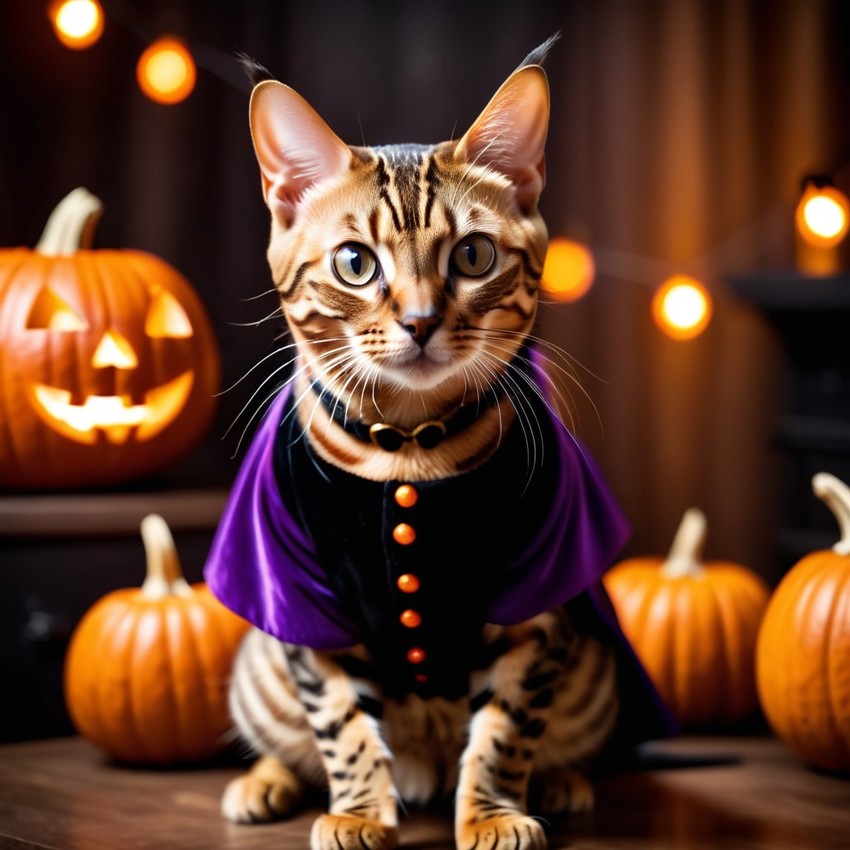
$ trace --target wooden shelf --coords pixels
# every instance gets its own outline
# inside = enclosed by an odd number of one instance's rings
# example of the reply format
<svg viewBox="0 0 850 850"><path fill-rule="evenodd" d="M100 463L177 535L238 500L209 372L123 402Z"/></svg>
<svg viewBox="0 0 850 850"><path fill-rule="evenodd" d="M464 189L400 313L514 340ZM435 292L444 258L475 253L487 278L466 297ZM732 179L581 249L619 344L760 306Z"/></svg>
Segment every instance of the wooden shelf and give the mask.
<svg viewBox="0 0 850 850"><path fill-rule="evenodd" d="M225 488L191 490L43 495L0 495L0 539L19 538L54 538L139 535L139 522L145 515L156 512L162 515L174 531L206 531L215 529L229 492Z"/></svg>

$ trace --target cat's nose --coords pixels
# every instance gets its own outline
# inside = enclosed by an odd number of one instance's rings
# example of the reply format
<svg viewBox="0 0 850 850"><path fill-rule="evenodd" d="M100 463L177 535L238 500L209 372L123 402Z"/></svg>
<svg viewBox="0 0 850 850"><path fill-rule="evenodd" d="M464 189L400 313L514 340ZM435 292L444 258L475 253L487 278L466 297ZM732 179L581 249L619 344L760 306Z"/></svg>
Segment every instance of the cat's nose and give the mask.
<svg viewBox="0 0 850 850"><path fill-rule="evenodd" d="M412 313L405 316L400 320L400 324L409 332L414 341L422 347L424 347L429 339L437 328L442 320L442 316L434 311L427 314L416 314Z"/></svg>

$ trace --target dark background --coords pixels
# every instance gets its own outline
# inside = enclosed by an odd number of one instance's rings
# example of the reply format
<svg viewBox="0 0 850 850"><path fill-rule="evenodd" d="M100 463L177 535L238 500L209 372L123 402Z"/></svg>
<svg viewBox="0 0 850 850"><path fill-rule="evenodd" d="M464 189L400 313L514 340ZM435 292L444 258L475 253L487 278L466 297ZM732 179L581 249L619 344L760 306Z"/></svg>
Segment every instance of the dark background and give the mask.
<svg viewBox="0 0 850 850"><path fill-rule="evenodd" d="M762 313L733 296L728 278L794 266L792 216L803 174L826 172L848 191L850 144L849 3L824 0L563 0L559 2L359 2L355 0L208 2L104 2L107 29L98 45L79 53L57 43L40 0L0 1L0 245L34 245L53 206L73 187L84 184L106 204L95 245L143 249L161 256L190 278L212 314L222 351L225 388L273 348L279 317L249 328L277 308L264 257L269 225L247 127L248 88L232 56L237 49L251 54L306 97L343 139L353 144L443 140L464 130L527 51L559 29L564 35L548 60L553 108L542 209L552 232L590 240L599 270L594 290L578 304L541 306L540 332L575 357L582 390L573 389L578 432L590 444L636 529L627 553L662 553L684 509L693 503L707 511L710 525L709 555L747 563L773 579L787 566L775 548L776 528L793 500L806 502L812 523L831 529L832 520L789 478L774 444L774 421L787 396L783 345ZM209 438L197 452L153 486L220 485L232 480L239 428L221 437L260 382L280 360L273 358L223 398ZM150 40L167 31L186 37L200 67L196 90L184 104L162 107L144 98L134 81L137 57ZM653 325L648 308L655 285L676 270L698 274L715 297L715 319L704 335L689 344L667 340ZM92 600L110 587L103 546L78 542L72 546L75 581ZM192 541L192 569L199 570L207 538ZM62 555L30 551L31 563Z"/></svg>

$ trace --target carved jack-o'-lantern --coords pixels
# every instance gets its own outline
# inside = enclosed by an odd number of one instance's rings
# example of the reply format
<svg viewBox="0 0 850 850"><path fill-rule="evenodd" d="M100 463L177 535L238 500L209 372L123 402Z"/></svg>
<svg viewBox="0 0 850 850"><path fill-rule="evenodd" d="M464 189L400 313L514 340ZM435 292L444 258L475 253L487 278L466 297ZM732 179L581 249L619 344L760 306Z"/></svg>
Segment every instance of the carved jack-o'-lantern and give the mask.
<svg viewBox="0 0 850 850"><path fill-rule="evenodd" d="M209 423L219 380L219 356L209 320L193 288L175 269L156 257L136 251L90 250L93 229L102 211L100 201L83 189L76 189L56 208L35 251L24 248L0 251L0 485L34 487L90 486L124 481L167 467L199 441Z"/></svg>

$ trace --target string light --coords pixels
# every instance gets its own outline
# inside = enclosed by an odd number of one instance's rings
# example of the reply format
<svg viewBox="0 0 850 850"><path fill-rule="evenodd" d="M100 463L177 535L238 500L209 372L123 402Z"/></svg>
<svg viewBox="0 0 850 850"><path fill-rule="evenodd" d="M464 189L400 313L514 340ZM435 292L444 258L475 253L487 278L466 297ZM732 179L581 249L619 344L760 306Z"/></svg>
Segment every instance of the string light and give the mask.
<svg viewBox="0 0 850 850"><path fill-rule="evenodd" d="M807 178L804 182L804 189L795 214L796 225L800 236L811 246L821 248L829 248L838 245L848 233L848 219L850 215L850 204L846 195L839 190L825 178Z"/></svg>
<svg viewBox="0 0 850 850"><path fill-rule="evenodd" d="M592 285L595 275L595 265L592 253L584 244L561 237L551 239L544 264L541 281L541 288L557 300L567 302L576 301L586 294Z"/></svg>
<svg viewBox="0 0 850 850"><path fill-rule="evenodd" d="M104 12L98 0L58 0L48 7L48 14L58 40L67 47L79 50L88 48L98 41L104 31Z"/></svg>
<svg viewBox="0 0 850 850"><path fill-rule="evenodd" d="M670 337L677 340L690 340L701 334L709 324L712 312L712 302L709 293L701 283L692 277L685 275L674 275L663 282L654 295L652 302L652 312L654 320L661 330Z"/></svg>
<svg viewBox="0 0 850 850"><path fill-rule="evenodd" d="M139 86L145 95L155 102L163 104L176 104L187 98L194 89L196 78L196 66L191 54L183 42L171 37L163 37L152 43L142 54L137 65L137 78Z"/></svg>
<svg viewBox="0 0 850 850"><path fill-rule="evenodd" d="M831 265L820 262L808 269L809 273L832 273L837 262L835 252L828 251L840 244L850 230L850 200L826 177L809 177L804 180L802 195L795 213L795 222L802 244L809 246L809 253L831 256ZM187 98L194 90L197 74L195 62L185 43L173 37L161 37L144 49L137 65L137 78L140 88L147 97L160 104L176 104ZM676 275L667 279L658 287L652 302L652 314L657 325L672 339L687 340L699 336L710 322L713 309L710 294L700 282L686 275ZM582 298L593 285L596 272L595 257L585 244L557 236L550 241L541 278L541 290L560 302L573 302ZM105 16L99 0L51 0L48 7L48 16L61 43L73 49L84 49L96 43L103 33Z"/></svg>

